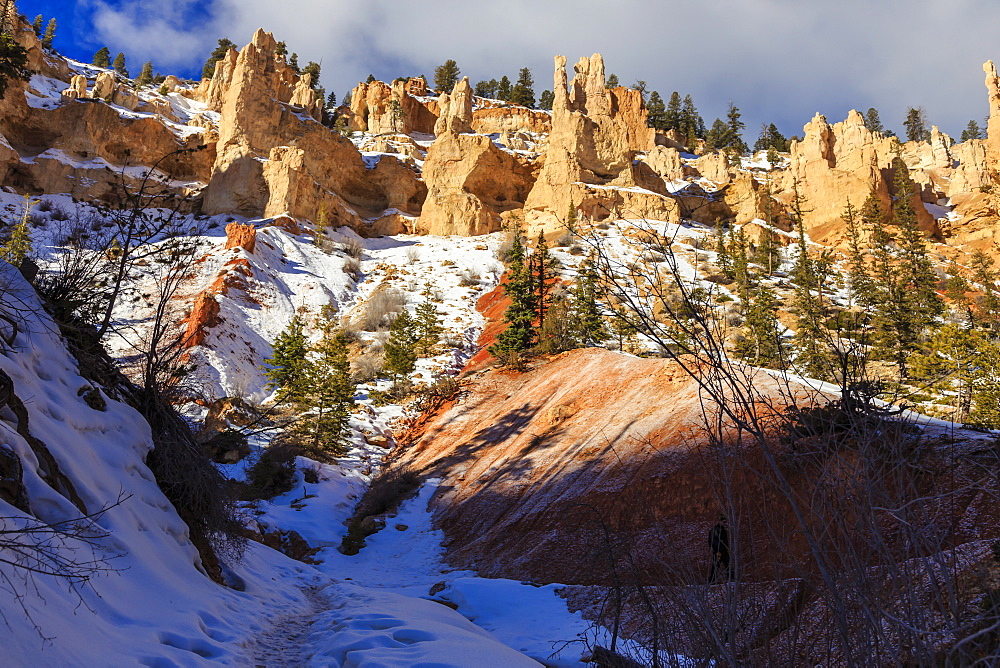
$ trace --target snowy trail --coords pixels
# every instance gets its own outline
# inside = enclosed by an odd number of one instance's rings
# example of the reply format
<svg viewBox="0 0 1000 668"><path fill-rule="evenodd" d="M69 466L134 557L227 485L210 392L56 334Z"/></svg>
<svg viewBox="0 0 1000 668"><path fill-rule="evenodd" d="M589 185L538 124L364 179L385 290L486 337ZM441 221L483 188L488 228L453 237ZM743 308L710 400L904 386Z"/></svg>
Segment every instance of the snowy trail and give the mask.
<svg viewBox="0 0 1000 668"><path fill-rule="evenodd" d="M304 649L303 643L313 623L324 607L325 600L316 587L310 587L302 590L310 606L305 612L279 620L266 632L257 636L247 651L252 657L252 665L270 668L295 668L309 665L310 656Z"/></svg>

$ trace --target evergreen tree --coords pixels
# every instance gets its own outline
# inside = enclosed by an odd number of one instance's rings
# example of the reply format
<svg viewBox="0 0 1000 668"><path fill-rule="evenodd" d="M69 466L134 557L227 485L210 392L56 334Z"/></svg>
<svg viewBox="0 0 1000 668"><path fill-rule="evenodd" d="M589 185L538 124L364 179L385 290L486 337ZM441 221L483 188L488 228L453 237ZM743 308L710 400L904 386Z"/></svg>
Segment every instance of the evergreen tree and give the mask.
<svg viewBox="0 0 1000 668"><path fill-rule="evenodd" d="M366 83L370 84L376 81L376 79L374 75L370 73L366 79Z"/></svg>
<svg viewBox="0 0 1000 668"><path fill-rule="evenodd" d="M120 75L129 79L129 73L126 66L126 60L124 54L120 52L115 58L112 65L114 70Z"/></svg>
<svg viewBox="0 0 1000 668"><path fill-rule="evenodd" d="M153 80L153 69L151 61L147 61L143 66L139 76L136 78L135 83L137 87L145 86L151 84Z"/></svg>
<svg viewBox="0 0 1000 668"><path fill-rule="evenodd" d="M394 320L389 331L389 337L384 346L385 358L385 369L393 376L394 386L398 387L409 384L409 376L416 368L417 354L416 348L419 338L417 331L417 324L404 308Z"/></svg>
<svg viewBox="0 0 1000 668"><path fill-rule="evenodd" d="M318 87L320 76L321 66L317 63L313 61L310 61L302 70L302 75L308 74L312 76L310 87L314 89Z"/></svg>
<svg viewBox="0 0 1000 668"><path fill-rule="evenodd" d="M285 57L288 53L287 46L286 42L282 41L277 41L275 51L276 56Z"/></svg>
<svg viewBox="0 0 1000 668"><path fill-rule="evenodd" d="M880 119L879 112L873 107L868 109L864 117L864 122L866 127L870 132L886 134L885 129Z"/></svg>
<svg viewBox="0 0 1000 668"><path fill-rule="evenodd" d="M896 157L894 185L895 195L893 206L894 222L898 230L900 279L902 283L899 293L905 298L900 310L905 314L905 331L899 333L901 345L911 350L915 349L917 342L923 331L944 313L945 306L937 291L938 278L927 252L925 240L919 228L912 201L913 185L904 162Z"/></svg>
<svg viewBox="0 0 1000 668"><path fill-rule="evenodd" d="M503 76L500 80L497 86L496 99L509 102L512 94L512 88L511 83L507 76Z"/></svg>
<svg viewBox="0 0 1000 668"><path fill-rule="evenodd" d="M681 99L678 91L673 91L665 108L664 121L664 128L667 130L680 130L682 116L681 107Z"/></svg>
<svg viewBox="0 0 1000 668"><path fill-rule="evenodd" d="M973 271L973 279L984 293L977 300L977 320L985 326L995 330L1000 328L1000 287L997 283L997 272L993 269L995 262L991 257L979 248L972 254L970 265Z"/></svg>
<svg viewBox="0 0 1000 668"><path fill-rule="evenodd" d="M849 247L848 262L848 280L850 287L851 302L857 302L857 295L870 294L872 287L865 260L865 254L862 247L861 231L862 226L856 210L848 198L842 218L847 227Z"/></svg>
<svg viewBox="0 0 1000 668"><path fill-rule="evenodd" d="M730 281L733 277L732 257L729 254L729 244L727 244L726 236L724 228L720 224L717 228L715 236L716 248L715 246L716 258L716 264L720 270Z"/></svg>
<svg viewBox="0 0 1000 668"><path fill-rule="evenodd" d="M647 105L648 117L648 126L652 128L663 130L667 129L666 118L666 107L659 93L654 90L650 95Z"/></svg>
<svg viewBox="0 0 1000 668"><path fill-rule="evenodd" d="M337 107L337 97L335 92L330 92L327 98L326 103L327 108L333 109Z"/></svg>
<svg viewBox="0 0 1000 668"><path fill-rule="evenodd" d="M280 398L298 402L304 399L304 386L307 363L308 342L303 329L304 323L297 314L276 338L272 348L272 356L263 360L267 366L263 373L269 380L268 389L278 389Z"/></svg>
<svg viewBox="0 0 1000 668"><path fill-rule="evenodd" d="M717 117L705 137L705 149L710 152L727 148L730 144L730 128L727 123Z"/></svg>
<svg viewBox="0 0 1000 668"><path fill-rule="evenodd" d="M504 287L505 294L511 301L504 314L504 321L508 325L497 337L496 342L488 349L491 354L505 364L516 364L519 354L531 347L534 342L535 334L533 323L536 313L533 279L522 242L519 221L513 219L512 244L508 254L509 259L508 277Z"/></svg>
<svg viewBox="0 0 1000 668"><path fill-rule="evenodd" d="M444 328L441 323L441 317L434 303L426 298L415 310L415 329L417 337L417 345L420 356L426 357L431 355L434 349L440 341Z"/></svg>
<svg viewBox="0 0 1000 668"><path fill-rule="evenodd" d="M555 271L558 266L558 260L550 252L545 238L540 230L536 243L535 251L529 258L530 265L534 280L534 300L537 311L538 329L541 330L544 324L546 312L550 303L549 295L552 289L552 280Z"/></svg>
<svg viewBox="0 0 1000 668"><path fill-rule="evenodd" d="M534 82L529 68L522 68L519 73L518 79L511 91L510 102L531 108L535 107L535 100L533 88Z"/></svg>
<svg viewBox="0 0 1000 668"><path fill-rule="evenodd" d="M754 145L753 149L755 152L764 150L767 151L773 150L777 152L783 152L788 151L788 140L778 129L774 123L769 124L762 124L760 134Z"/></svg>
<svg viewBox="0 0 1000 668"><path fill-rule="evenodd" d="M441 65L436 67L434 71L434 88L443 92L450 93L461 77L461 72L456 61L452 59L448 59Z"/></svg>
<svg viewBox="0 0 1000 668"><path fill-rule="evenodd" d="M762 284L756 288L749 302L744 304L744 339L736 349L741 357L751 364L758 366L777 369L785 368L785 352L781 334L782 327L777 317L777 299L772 288Z"/></svg>
<svg viewBox="0 0 1000 668"><path fill-rule="evenodd" d="M646 99L647 83L645 80L638 80L630 87L634 90L638 91L643 102L645 103Z"/></svg>
<svg viewBox="0 0 1000 668"><path fill-rule="evenodd" d="M95 66L107 69L111 67L110 51L109 51L108 47L103 47L95 53L92 62Z"/></svg>
<svg viewBox="0 0 1000 668"><path fill-rule="evenodd" d="M32 26L33 31L37 37L42 37L42 28L44 20L43 15L39 13L34 19Z"/></svg>
<svg viewBox="0 0 1000 668"><path fill-rule="evenodd" d="M575 338L584 346L596 346L608 338L608 333L604 318L599 307L597 289L598 277L593 253L582 264L575 284L572 290L570 311Z"/></svg>
<svg viewBox="0 0 1000 668"><path fill-rule="evenodd" d="M32 245L29 225L31 208L41 200L32 200L29 195L25 195L22 207L22 214L20 220L13 227L9 238L0 248L0 259L1 259L16 267L20 266L23 261L32 254Z"/></svg>
<svg viewBox="0 0 1000 668"><path fill-rule="evenodd" d="M812 256L809 250L804 229L805 201L794 183L791 216L797 232L797 253L791 277L795 284L791 310L796 318L796 330L794 339L795 365L803 374L814 378L825 379L829 376L830 356L825 340L823 290L825 281L826 260L822 255L818 258Z"/></svg>
<svg viewBox="0 0 1000 668"><path fill-rule="evenodd" d="M953 260L947 271L948 275L945 281L945 295L955 310L962 314L966 323L971 326L975 323L975 316L972 309L972 302L967 295L971 288L968 282L962 274L961 270Z"/></svg>
<svg viewBox="0 0 1000 668"><path fill-rule="evenodd" d="M554 95L553 91L549 90L544 90L541 94L539 102L539 108L545 110L552 110L554 102Z"/></svg>
<svg viewBox="0 0 1000 668"><path fill-rule="evenodd" d="M0 99L4 98L10 80L16 80L27 81L32 74L26 68L28 57L26 49L17 43L10 34L4 33L0 35Z"/></svg>
<svg viewBox="0 0 1000 668"><path fill-rule="evenodd" d="M488 81L481 81L476 84L474 92L475 96L491 99L496 99L499 84L495 78Z"/></svg>
<svg viewBox="0 0 1000 668"><path fill-rule="evenodd" d="M738 108L730 100L729 107L727 114L728 142L726 148L736 155L743 155L749 150L742 137L742 131L745 127L745 123L741 121L741 114Z"/></svg>
<svg viewBox="0 0 1000 668"><path fill-rule="evenodd" d="M312 412L307 414L303 427L312 452L342 456L347 453L350 434L349 419L354 402L355 386L351 379L347 341L342 332L329 330L322 339L311 351L304 375L304 401L312 407Z"/></svg>
<svg viewBox="0 0 1000 668"><path fill-rule="evenodd" d="M974 139L983 139L983 133L979 126L975 120L970 120L966 128L961 135L960 141L965 142Z"/></svg>
<svg viewBox="0 0 1000 668"><path fill-rule="evenodd" d="M870 236L869 246L871 256L869 289L856 295L858 302L870 310L872 333L875 356L900 361L901 350L896 333L902 328L901 321L905 316L900 309L904 299L900 292L900 283L894 250L897 241L888 224L888 216L873 189L861 210L862 221Z"/></svg>
<svg viewBox="0 0 1000 668"><path fill-rule="evenodd" d="M203 67L202 74L202 79L209 79L213 77L216 65L218 61L223 59L230 49L236 47L236 44L227 38L221 38L207 60Z"/></svg>
<svg viewBox="0 0 1000 668"><path fill-rule="evenodd" d="M52 49L57 25L56 19L54 17L49 20L42 38L42 46L46 49Z"/></svg>
<svg viewBox="0 0 1000 668"><path fill-rule="evenodd" d="M750 257L748 240L742 226L734 229L730 236L728 247L728 253L732 260L732 277L736 284L741 301L745 303L749 302L751 289L755 286L750 267Z"/></svg>
<svg viewBox="0 0 1000 668"><path fill-rule="evenodd" d="M928 129L924 110L921 106L916 108L908 108L907 115L904 124L906 135L908 141L927 141L930 137L930 131Z"/></svg>
<svg viewBox="0 0 1000 668"><path fill-rule="evenodd" d="M607 77L606 82L606 88L611 89L620 86L619 78L616 74L612 73Z"/></svg>
<svg viewBox="0 0 1000 668"><path fill-rule="evenodd" d="M702 118L695 107L692 96L689 94L684 97L682 104L680 119L680 127L678 128L688 147L693 149L698 138L704 138L706 133L704 122Z"/></svg>

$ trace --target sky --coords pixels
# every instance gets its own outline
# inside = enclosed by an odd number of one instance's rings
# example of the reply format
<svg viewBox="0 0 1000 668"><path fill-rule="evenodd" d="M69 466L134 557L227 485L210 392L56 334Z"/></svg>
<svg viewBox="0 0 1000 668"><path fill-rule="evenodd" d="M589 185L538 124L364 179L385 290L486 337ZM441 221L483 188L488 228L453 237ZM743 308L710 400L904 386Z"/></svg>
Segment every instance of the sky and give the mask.
<svg viewBox="0 0 1000 668"><path fill-rule="evenodd" d="M972 118L982 125L988 109L981 64L1000 57L1000 3L992 0L693 0L499 0L488 2L445 0L289 0L262 2L237 0L17 0L21 14L57 18L56 48L65 54L88 62L100 46L123 52L134 75L146 60L152 60L156 71L195 78L220 36L244 45L261 26L299 55L300 64L312 60L322 63L321 84L339 97L370 73L383 80L424 74L432 79L434 67L451 57L472 82L508 75L513 81L523 66L534 74L536 96L552 85L552 57L561 53L571 62L595 52L604 54L607 72L617 74L624 85L643 80L666 99L673 90L692 95L707 124L725 115L730 100L740 108L747 126L745 138L755 139L762 123L774 122L785 135L802 134L802 127L818 111L832 123L844 119L850 109L878 108L884 125L899 132L908 107L923 106L929 121L956 138Z"/></svg>

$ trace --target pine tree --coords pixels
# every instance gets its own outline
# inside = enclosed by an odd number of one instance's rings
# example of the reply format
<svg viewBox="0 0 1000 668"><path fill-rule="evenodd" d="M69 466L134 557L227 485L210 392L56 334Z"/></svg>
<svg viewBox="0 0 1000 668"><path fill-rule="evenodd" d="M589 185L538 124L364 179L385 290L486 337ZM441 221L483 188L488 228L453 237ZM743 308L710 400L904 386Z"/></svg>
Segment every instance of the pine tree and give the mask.
<svg viewBox="0 0 1000 668"><path fill-rule="evenodd" d="M3 32L0 36L0 99L4 98L10 80L17 80L26 81L31 77L31 73L27 69L28 54L26 49L16 42L11 34Z"/></svg>
<svg viewBox="0 0 1000 668"><path fill-rule="evenodd" d="M772 288L762 284L756 288L749 302L744 304L744 339L736 349L741 357L751 364L758 366L784 370L786 355L781 334L782 327L777 317L777 300Z"/></svg>
<svg viewBox="0 0 1000 668"><path fill-rule="evenodd" d="M430 356L439 342L444 331L440 315L434 303L428 298L415 308L415 324L417 339L417 346L420 356L425 357Z"/></svg>
<svg viewBox="0 0 1000 668"><path fill-rule="evenodd" d="M741 301L745 303L750 300L750 293L755 284L750 268L749 244L742 227L738 227L731 233L728 246L728 253L732 260L732 277L736 284Z"/></svg>
<svg viewBox="0 0 1000 668"><path fill-rule="evenodd" d="M25 195L22 207L22 214L20 220L12 228L10 237L0 248L0 259L1 259L16 267L20 266L23 261L32 254L32 245L29 225L31 208L41 200L32 200L29 195Z"/></svg>
<svg viewBox="0 0 1000 668"><path fill-rule="evenodd" d="M544 236L540 230L536 243L535 251L529 258L531 272L534 278L534 300L537 311L538 329L541 330L544 324L546 312L549 306L549 297L552 287L552 280L555 270L558 266L558 262L555 257L551 255Z"/></svg>
<svg viewBox="0 0 1000 668"><path fill-rule="evenodd" d="M42 37L42 29L44 18L42 14L38 14L34 19L32 26L33 31L37 37Z"/></svg>
<svg viewBox="0 0 1000 668"><path fill-rule="evenodd" d="M644 80L638 80L632 84L631 88L639 92L641 98L644 103L646 102L646 94L648 83Z"/></svg>
<svg viewBox="0 0 1000 668"><path fill-rule="evenodd" d="M982 139L984 134L975 120L970 120L966 128L961 135L960 141L965 142L974 139Z"/></svg>
<svg viewBox="0 0 1000 668"><path fill-rule="evenodd" d="M511 91L510 102L531 108L535 107L535 100L533 88L534 82L529 68L522 68L519 73L518 79Z"/></svg>
<svg viewBox="0 0 1000 668"><path fill-rule="evenodd" d="M666 130L680 130L682 117L681 106L681 99L678 91L673 91L666 106L664 118L664 126Z"/></svg>
<svg viewBox="0 0 1000 668"><path fill-rule="evenodd" d="M716 264L721 272L729 279L733 278L732 258L729 254L729 246L727 243L725 229L720 225L716 228L715 240Z"/></svg>
<svg viewBox="0 0 1000 668"><path fill-rule="evenodd" d="M56 20L54 17L49 20L42 38L42 46L46 49L52 49L57 26Z"/></svg>
<svg viewBox="0 0 1000 668"><path fill-rule="evenodd" d="M571 202L568 207L565 223L565 226L568 232L575 234L578 221L578 215L576 206Z"/></svg>
<svg viewBox="0 0 1000 668"><path fill-rule="evenodd" d="M907 115L904 124L907 140L912 141L927 141L930 137L930 132L927 127L925 112L921 106L916 108L908 108Z"/></svg>
<svg viewBox="0 0 1000 668"><path fill-rule="evenodd" d="M103 47L95 53L92 62L93 65L106 69L111 67L110 52L108 47Z"/></svg>
<svg viewBox="0 0 1000 668"><path fill-rule="evenodd" d="M416 368L417 354L416 347L419 339L417 324L406 309L404 308L393 321L389 331L389 337L384 346L385 358L385 369L392 375L395 387L407 386L409 382L409 376Z"/></svg>
<svg viewBox="0 0 1000 668"><path fill-rule="evenodd" d="M684 97L681 109L681 117L680 121L681 125L679 129L686 142L688 148L693 148L696 144L696 139L704 137L706 133L703 119L702 118L695 107L692 96L689 94Z"/></svg>
<svg viewBox="0 0 1000 668"><path fill-rule="evenodd" d="M861 222L858 217L857 211L848 198L842 218L847 227L849 247L848 263L848 280L850 287L851 301L856 303L858 295L870 294L871 288L871 279L868 274L861 238Z"/></svg>
<svg viewBox="0 0 1000 668"><path fill-rule="evenodd" d="M539 108L545 110L552 110L554 103L554 95L553 91L549 90L544 90L541 95L539 101Z"/></svg>
<svg viewBox="0 0 1000 668"><path fill-rule="evenodd" d="M898 230L900 251L899 264L901 285L900 292L904 299L901 309L906 316L906 331L899 333L902 346L911 350L915 349L919 336L945 311L945 306L937 292L938 278L927 252L925 240L919 229L912 201L913 184L908 175L908 170L901 159L896 158L894 185L895 195L893 206L894 222Z"/></svg>
<svg viewBox="0 0 1000 668"><path fill-rule="evenodd" d="M476 84L474 92L475 96L491 99L495 99L497 94L498 86L499 85L496 79L492 79L488 81L481 81Z"/></svg>
<svg viewBox="0 0 1000 668"><path fill-rule="evenodd" d="M612 73L607 77L606 82L606 88L611 89L620 86L619 78L616 74Z"/></svg>
<svg viewBox="0 0 1000 668"><path fill-rule="evenodd" d="M298 61L298 57L297 53L293 52L288 59L287 64L288 62L289 67L293 69L297 74L300 72L300 67Z"/></svg>
<svg viewBox="0 0 1000 668"><path fill-rule="evenodd" d="M126 60L124 54L120 52L115 58L113 62L113 69L120 75L124 77L129 78L129 73L126 66Z"/></svg>
<svg viewBox="0 0 1000 668"><path fill-rule="evenodd" d="M492 355L506 365L517 365L520 354L530 348L536 338L533 323L536 313L533 285L533 279L522 242L519 221L514 218L512 232L512 244L508 255L509 259L508 279L504 286L504 293L511 301L504 314L504 321L508 325L497 337L496 342L488 349Z"/></svg>
<svg viewBox="0 0 1000 668"><path fill-rule="evenodd" d="M880 119L879 112L873 107L868 109L864 117L864 122L866 127L870 132L886 134L885 129Z"/></svg>
<svg viewBox="0 0 1000 668"><path fill-rule="evenodd" d="M666 120L666 107L659 93L654 90L650 95L647 105L648 117L648 126L652 128L663 130L667 129Z"/></svg>
<svg viewBox="0 0 1000 668"><path fill-rule="evenodd" d="M313 411L306 416L303 427L309 443L311 452L342 456L347 453L350 434L349 419L354 402L355 386L351 379L346 336L341 331L328 330L321 341L312 349L305 369L303 387L304 401Z"/></svg>
<svg viewBox="0 0 1000 668"><path fill-rule="evenodd" d="M148 85L153 82L153 69L151 61L147 61L143 66L141 71L135 82L136 86L140 87Z"/></svg>
<svg viewBox="0 0 1000 668"><path fill-rule="evenodd" d="M327 108L334 109L337 105L337 97L335 92L330 92L326 100L326 104Z"/></svg>
<svg viewBox="0 0 1000 668"><path fill-rule="evenodd" d="M366 83L370 84L376 81L376 79L374 75L370 73L366 79Z"/></svg>
<svg viewBox="0 0 1000 668"><path fill-rule="evenodd" d="M727 148L730 142L730 129L726 122L721 119L717 118L705 137L705 149L710 152Z"/></svg>
<svg viewBox="0 0 1000 668"><path fill-rule="evenodd" d="M813 378L824 379L828 376L830 356L825 344L823 292L825 279L824 274L825 261L823 257L817 258L810 254L804 229L805 202L799 191L797 181L793 187L792 210L791 214L797 233L797 253L791 276L795 284L791 311L796 317L796 331L794 339L795 365L804 374Z"/></svg>
<svg viewBox="0 0 1000 668"><path fill-rule="evenodd" d="M496 98L503 101L510 101L512 93L512 88L511 83L507 76L503 76L497 85Z"/></svg>
<svg viewBox="0 0 1000 668"><path fill-rule="evenodd" d="M448 59L441 65L436 67L434 71L434 88L443 92L450 93L458 82L461 76L461 72L456 61L452 59Z"/></svg>
<svg viewBox="0 0 1000 668"><path fill-rule="evenodd" d="M202 79L208 79L213 78L217 62L224 58L231 48L235 48L236 44L227 38L221 38L207 60L203 67L202 74Z"/></svg>
<svg viewBox="0 0 1000 668"><path fill-rule="evenodd" d="M282 41L277 41L275 51L276 56L282 57L288 54L287 46L286 42Z"/></svg>
<svg viewBox="0 0 1000 668"><path fill-rule="evenodd" d="M983 291L983 295L977 300L977 320L985 326L994 329L1000 328L1000 287L997 283L997 272L993 269L995 262L990 256L980 249L975 251L972 255L970 265L973 271L973 279Z"/></svg>
<svg viewBox="0 0 1000 668"><path fill-rule="evenodd" d="M596 270L593 252L588 259L582 264L571 294L571 305L570 310L575 338L584 346L596 346L608 338L607 326L598 303L597 287L598 277Z"/></svg>
<svg viewBox="0 0 1000 668"><path fill-rule="evenodd" d="M900 290L899 274L893 250L896 244L896 239L888 223L888 216L873 189L861 210L862 221L870 236L869 246L871 257L869 290L856 295L859 302L868 309L871 316L872 342L875 347L875 356L900 362L900 351L897 333L901 327L900 322L905 315L899 310L903 300Z"/></svg>
<svg viewBox="0 0 1000 668"><path fill-rule="evenodd" d="M320 76L321 66L317 63L313 61L309 61L307 65L302 70L302 76L307 74L311 75L310 87L314 89L318 87Z"/></svg>
<svg viewBox="0 0 1000 668"><path fill-rule="evenodd" d="M276 338L272 348L272 356L263 361L268 365L263 374L269 379L268 389L278 389L280 398L298 402L303 399L305 375L307 366L307 354L309 347L303 328L304 324L300 317L296 315L287 326Z"/></svg>
<svg viewBox="0 0 1000 668"><path fill-rule="evenodd" d="M730 100L727 116L727 126L729 130L727 140L727 144L724 148L729 149L734 155L743 155L749 150L742 137L742 131L745 127L745 123L741 121L741 114L738 108Z"/></svg>

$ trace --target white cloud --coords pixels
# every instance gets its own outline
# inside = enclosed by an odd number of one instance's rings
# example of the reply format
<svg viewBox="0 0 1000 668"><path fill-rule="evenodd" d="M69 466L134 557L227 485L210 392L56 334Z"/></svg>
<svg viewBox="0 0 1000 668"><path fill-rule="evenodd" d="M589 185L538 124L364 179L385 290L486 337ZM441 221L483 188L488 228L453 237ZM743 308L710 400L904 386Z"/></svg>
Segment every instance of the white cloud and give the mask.
<svg viewBox="0 0 1000 668"><path fill-rule="evenodd" d="M692 93L707 122L724 113L730 98L743 110L751 138L762 121L775 121L786 134L798 133L816 110L836 122L851 108L878 107L886 124L899 130L907 106L924 105L931 120L948 132L959 133L969 118L981 119L987 110L980 66L984 60L1000 55L994 33L1000 14L1000 5L987 0L909 0L820 2L813 0L623 0L614 3L595 0L499 0L489 3L448 0L413 2L382 0L286 0L262 3L239 0L216 0L207 7L212 19L199 25L184 25L191 0L115 10L96 0L95 27L100 39L158 64L196 68L222 35L244 44L259 26L271 31L304 61L323 61L322 83L340 94L371 72L382 78L421 73L432 76L434 66L452 57L472 80L516 74L521 67L531 67L538 92L551 86L552 55L563 54L571 61L597 51L604 53L608 72L616 72L625 83L642 78L666 97L673 90Z"/></svg>

